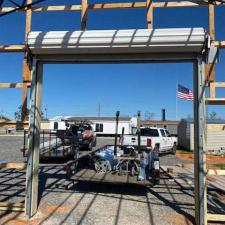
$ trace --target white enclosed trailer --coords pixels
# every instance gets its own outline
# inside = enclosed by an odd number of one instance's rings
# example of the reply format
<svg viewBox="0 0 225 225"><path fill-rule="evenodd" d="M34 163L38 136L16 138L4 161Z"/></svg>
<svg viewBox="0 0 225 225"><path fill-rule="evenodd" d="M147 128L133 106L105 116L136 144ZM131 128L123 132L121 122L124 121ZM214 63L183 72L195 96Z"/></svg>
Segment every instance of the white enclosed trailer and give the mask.
<svg viewBox="0 0 225 225"><path fill-rule="evenodd" d="M110 135L108 136L115 135L116 121L115 117L111 117L107 116L103 117L104 116L94 117L83 116L75 117L71 116L67 116L65 117L60 117L60 119L57 118L56 120L52 119L50 122L50 130L55 130L59 129L60 130L64 130L67 128L66 123L72 123L78 121L86 121L90 122L92 127L96 134L104 136ZM137 127L137 119L138 118L134 117L123 116L119 118L118 129L118 134L122 134L122 130L124 127L124 134L132 134L134 129Z"/></svg>

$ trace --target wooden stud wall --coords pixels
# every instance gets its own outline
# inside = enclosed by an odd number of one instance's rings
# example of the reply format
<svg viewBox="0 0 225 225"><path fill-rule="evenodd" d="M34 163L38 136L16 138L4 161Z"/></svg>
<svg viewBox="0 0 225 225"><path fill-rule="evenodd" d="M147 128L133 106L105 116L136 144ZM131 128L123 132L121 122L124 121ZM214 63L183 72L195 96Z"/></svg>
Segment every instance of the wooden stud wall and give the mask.
<svg viewBox="0 0 225 225"><path fill-rule="evenodd" d="M147 26L149 29L153 29L153 9L156 8L187 7L191 7L208 6L209 16L209 31L212 42L212 44L219 48L225 48L225 41L215 41L215 6L224 6L224 4L219 2L215 3L211 2L208 4L207 2L201 1L194 2L190 1L172 2L153 2L153 0L146 0L146 2L138 2L116 3L108 3L88 4L87 0L82 0L81 5L75 5L43 6L35 6L27 9L23 9L17 12L24 12L24 10L26 14L25 37L31 30L31 25L32 11L38 12L55 11L81 11L81 30L86 30L87 26L87 18L88 10L113 9L145 8L146 8L146 16ZM31 73L30 68L28 64L27 57L27 53L24 45L9 45L7 46L0 46L0 52L24 52L24 58L22 74L23 87L22 102L22 120L25 120L25 114L27 106L27 96L28 84L31 80ZM206 66L207 75L206 80L209 84L210 92L210 99L207 101L214 105L218 103L212 99L216 99L216 88L213 83L215 80L215 68L213 64L210 64ZM0 11L3 12L7 12L15 8L11 7L3 7ZM32 3L32 0L27 0L28 4ZM14 88L11 85L10 88ZM17 88L17 85L14 86Z"/></svg>
<svg viewBox="0 0 225 225"><path fill-rule="evenodd" d="M28 61L28 54L26 51L24 54L23 67L22 76L23 82L24 86L23 84L22 102L22 116L21 114L22 121L25 121L26 117L27 107L27 97L28 87L27 82L31 82L31 70ZM26 12L26 16L25 33L25 39L27 35L31 30L32 9L31 11L31 9L27 9ZM31 4L32 2L32 0L27 0L27 4Z"/></svg>

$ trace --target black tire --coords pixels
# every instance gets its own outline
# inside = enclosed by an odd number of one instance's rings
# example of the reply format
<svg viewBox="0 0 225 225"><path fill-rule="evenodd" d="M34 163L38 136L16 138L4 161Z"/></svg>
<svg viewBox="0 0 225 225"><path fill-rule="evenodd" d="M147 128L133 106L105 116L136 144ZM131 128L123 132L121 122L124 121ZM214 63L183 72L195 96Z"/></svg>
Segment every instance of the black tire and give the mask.
<svg viewBox="0 0 225 225"><path fill-rule="evenodd" d="M177 146L175 142L172 149L172 154L175 155L176 155Z"/></svg>
<svg viewBox="0 0 225 225"><path fill-rule="evenodd" d="M135 168L136 167L132 166L131 171L131 175L132 177L135 176L136 170L135 172Z"/></svg>

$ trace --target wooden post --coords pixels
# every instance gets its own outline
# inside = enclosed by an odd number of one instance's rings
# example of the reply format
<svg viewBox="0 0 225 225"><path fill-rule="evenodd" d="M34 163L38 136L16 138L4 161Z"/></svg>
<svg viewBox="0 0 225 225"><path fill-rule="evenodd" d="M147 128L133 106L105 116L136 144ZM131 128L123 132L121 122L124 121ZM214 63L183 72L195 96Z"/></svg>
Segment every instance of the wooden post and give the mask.
<svg viewBox="0 0 225 225"><path fill-rule="evenodd" d="M209 4L208 8L209 22L209 30L211 41L215 41L215 10L214 5L212 1L210 1ZM214 64L208 64L207 67L208 74L208 78L210 82L214 82L215 80L215 68ZM210 89L213 88L215 89L215 87L211 87L210 85ZM212 94L214 91L216 90L212 91ZM212 97L211 95L210 97ZM211 91L210 92L211 94Z"/></svg>
<svg viewBox="0 0 225 225"><path fill-rule="evenodd" d="M22 121L26 120L27 108L27 88L28 90L27 82L30 82L31 80L31 71L28 64L27 52L24 53L23 69L22 76L24 86L23 84L22 104L22 116L21 114ZM25 39L27 35L31 30L31 21L32 11L30 8L26 10L26 17L25 34ZM27 4L31 4L32 2L32 0L27 0Z"/></svg>
<svg viewBox="0 0 225 225"><path fill-rule="evenodd" d="M38 185L39 165L39 161L40 139L40 134L41 112L41 105L42 83L42 64L34 59L33 63L32 74L31 94L30 105L30 112L29 131L29 135L28 154L27 163L26 186L25 208L25 212L28 219L36 213L38 204Z"/></svg>
<svg viewBox="0 0 225 225"><path fill-rule="evenodd" d="M81 30L84 30L82 31L86 30L87 20L87 13L88 7L87 0L82 0L82 4L81 17Z"/></svg>
<svg viewBox="0 0 225 225"><path fill-rule="evenodd" d="M203 66L201 57L197 59L194 63L194 122L194 165L195 187L195 216L196 224L201 225L207 225L207 195L206 190L207 192L206 181L206 155L205 157L206 149L205 141L206 137L205 112L205 89L203 81L204 80L203 76L202 71Z"/></svg>
<svg viewBox="0 0 225 225"><path fill-rule="evenodd" d="M147 0L146 2L147 16L147 28L149 29L153 29L153 9L152 2L154 1L150 0Z"/></svg>
<svg viewBox="0 0 225 225"><path fill-rule="evenodd" d="M119 117L120 113L118 110L116 113L116 120L115 135L114 150L114 154L116 157L117 153L117 145L118 139L117 141L118 137L118 129Z"/></svg>

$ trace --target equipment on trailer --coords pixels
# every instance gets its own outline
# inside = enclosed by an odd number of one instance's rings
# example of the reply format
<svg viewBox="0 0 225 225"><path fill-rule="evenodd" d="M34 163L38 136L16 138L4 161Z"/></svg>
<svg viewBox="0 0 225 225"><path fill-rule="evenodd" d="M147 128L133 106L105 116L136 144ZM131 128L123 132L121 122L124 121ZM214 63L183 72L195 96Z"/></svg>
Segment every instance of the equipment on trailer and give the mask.
<svg viewBox="0 0 225 225"><path fill-rule="evenodd" d="M80 148L85 148L90 150L93 148L92 147L96 146L96 136L92 129L91 124L92 123L86 122L74 122L72 123L68 123L67 126L68 128L65 130L57 130L57 136L62 139L65 143L69 143L70 144L75 145Z"/></svg>
<svg viewBox="0 0 225 225"><path fill-rule="evenodd" d="M153 184L158 184L160 180L160 171L159 164L158 149L156 148L152 150L144 150L139 153L134 147L130 146L125 147L119 146L117 150L117 155L114 155L114 146L106 146L91 152L87 156L82 156L82 159L78 159L70 162L65 166L65 169L67 174L67 178L70 180L76 179L76 174L80 172L78 171L84 169L95 171L97 177L101 176L101 174L110 174L104 177L106 180L110 175L117 176L117 175L122 176L124 175L133 177L137 176L136 181L138 183L149 181ZM89 159L84 160L85 157ZM115 180L118 181L119 178Z"/></svg>

